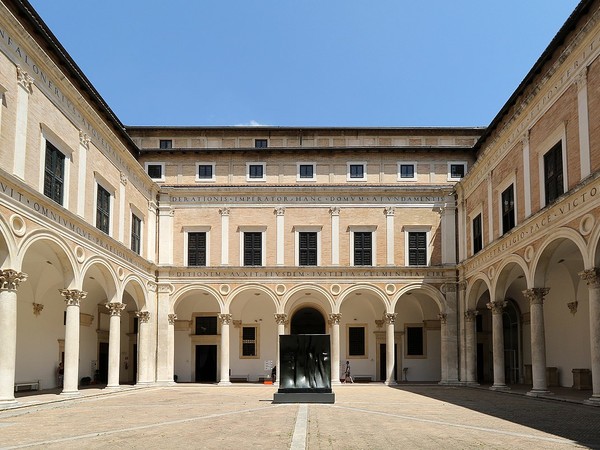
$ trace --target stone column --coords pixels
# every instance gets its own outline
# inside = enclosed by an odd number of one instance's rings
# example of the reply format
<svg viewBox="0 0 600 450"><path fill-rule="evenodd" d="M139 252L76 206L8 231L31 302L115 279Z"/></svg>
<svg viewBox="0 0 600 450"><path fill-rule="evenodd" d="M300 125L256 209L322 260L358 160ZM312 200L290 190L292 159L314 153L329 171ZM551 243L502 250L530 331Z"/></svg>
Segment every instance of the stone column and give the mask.
<svg viewBox="0 0 600 450"><path fill-rule="evenodd" d="M79 395L78 386L79 346L80 322L80 301L87 297L87 292L79 290L60 289L59 292L65 297L66 307L66 321L65 336L64 359L64 368L63 389L61 395Z"/></svg>
<svg viewBox="0 0 600 450"><path fill-rule="evenodd" d="M331 253L331 264L335 266L340 265L339 258L339 225L340 207L330 207L331 221L331 246L332 244Z"/></svg>
<svg viewBox="0 0 600 450"><path fill-rule="evenodd" d="M395 207L391 206L390 207L386 207L384 213L386 217L386 265L394 265L395 263L394 257L395 253L394 249L395 247L395 234L394 223Z"/></svg>
<svg viewBox="0 0 600 450"><path fill-rule="evenodd" d="M11 269L0 269L0 406L15 403L14 390L16 359L17 329L17 289L20 283L27 279L27 274Z"/></svg>
<svg viewBox="0 0 600 450"><path fill-rule="evenodd" d="M441 347L440 349L441 357L441 379L440 384L445 384L447 380L448 376L448 351L447 328L447 313L439 313L438 318L440 321Z"/></svg>
<svg viewBox="0 0 600 450"><path fill-rule="evenodd" d="M230 346L229 326L232 320L232 314L219 314L218 317L221 324L221 338L220 359L221 357L220 366L220 380L218 385L223 386L231 385L229 373L230 365Z"/></svg>
<svg viewBox="0 0 600 450"><path fill-rule="evenodd" d="M169 343L168 348L168 364L170 377L169 384L174 384L174 364L175 328L175 322L177 319L177 315L173 313L167 315L168 321L168 339Z"/></svg>
<svg viewBox="0 0 600 450"><path fill-rule="evenodd" d="M398 381L394 379L394 370L396 354L395 351L395 321L398 313L385 313L384 318L386 325L386 376L385 385L396 385Z"/></svg>
<svg viewBox="0 0 600 450"><path fill-rule="evenodd" d="M276 381L274 384L278 386L280 381L281 356L280 353L280 336L285 335L285 325L287 321L287 314L280 314L276 313L274 316L277 324L277 357L276 366L277 364L276 375Z"/></svg>
<svg viewBox="0 0 600 450"><path fill-rule="evenodd" d="M285 224L285 207L277 207L274 211L276 215L276 265L284 265L285 247L285 232L284 228Z"/></svg>
<svg viewBox="0 0 600 450"><path fill-rule="evenodd" d="M219 212L221 216L221 265L225 266L229 264L229 221L230 207L219 208Z"/></svg>
<svg viewBox="0 0 600 450"><path fill-rule="evenodd" d="M108 379L107 388L119 388L120 368L120 327L121 313L127 305L119 302L110 302L105 304L106 308L109 309L110 316L109 325L109 349L108 372Z"/></svg>
<svg viewBox="0 0 600 450"><path fill-rule="evenodd" d="M446 318L442 325L442 340L445 340L445 344L441 347L445 349L446 377L443 379L445 384L458 384L458 365L459 361L458 354L458 318L457 311L458 307L457 292L457 283L454 281L450 281L443 284L441 288L446 300L445 305L445 310Z"/></svg>
<svg viewBox="0 0 600 450"><path fill-rule="evenodd" d="M149 370L150 366L149 347L151 337L149 320L150 320L150 311L138 311L135 313L138 320L138 375L137 384L139 385L150 384L152 381L149 375L150 371Z"/></svg>
<svg viewBox="0 0 600 450"><path fill-rule="evenodd" d="M499 300L487 303L487 307L492 311L492 328L493 350L493 371L494 381L493 386L489 389L498 390L504 390L509 389L505 383L504 352L503 325L503 311L507 304L507 302L503 300Z"/></svg>
<svg viewBox="0 0 600 450"><path fill-rule="evenodd" d="M600 268L593 268L584 271L579 274L582 279L587 282L589 293L589 309L590 331L591 365L592 375L592 395L585 403L600 406Z"/></svg>
<svg viewBox="0 0 600 450"><path fill-rule="evenodd" d="M156 332L157 336L156 349L156 380L158 384L165 385L169 385L173 383L174 367L174 324L176 319L176 315L170 313L170 294L173 289L171 285L166 283L162 283L157 285L158 296L157 301L157 313Z"/></svg>
<svg viewBox="0 0 600 450"><path fill-rule="evenodd" d="M464 315L465 319L466 342L466 346L465 350L466 354L466 384L477 384L477 355L476 350L477 346L476 337L476 317L479 313L475 310L467 310Z"/></svg>
<svg viewBox="0 0 600 450"><path fill-rule="evenodd" d="M546 368L545 333L543 310L543 304L544 298L549 291L549 288L532 288L523 291L525 298L529 300L530 304L531 347L532 365L532 373L533 385L532 389L526 395L535 396L548 393L547 387Z"/></svg>
<svg viewBox="0 0 600 450"><path fill-rule="evenodd" d="M340 332L339 328L341 319L341 313L334 313L329 315L329 322L332 327L331 333L332 337L331 350L331 384L340 384Z"/></svg>

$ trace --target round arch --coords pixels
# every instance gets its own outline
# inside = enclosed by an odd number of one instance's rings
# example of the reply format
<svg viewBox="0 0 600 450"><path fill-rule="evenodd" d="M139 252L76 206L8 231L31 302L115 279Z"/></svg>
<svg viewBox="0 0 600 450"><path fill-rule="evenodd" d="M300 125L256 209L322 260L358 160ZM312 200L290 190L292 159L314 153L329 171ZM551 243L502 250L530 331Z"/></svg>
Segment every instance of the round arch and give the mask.
<svg viewBox="0 0 600 450"><path fill-rule="evenodd" d="M120 298L124 292L128 292L129 286L135 294L135 296L132 296L136 302L137 309L140 310L147 309L147 294L146 290L142 281L137 275L131 274L124 279L122 283L123 288ZM141 301L136 300L136 296L139 300Z"/></svg>
<svg viewBox="0 0 600 450"><path fill-rule="evenodd" d="M380 300L383 306L386 311L392 308L393 312L393 308L388 299L388 296L380 289L375 286L370 285L366 284L355 284L349 288L344 291L340 296L338 301L340 309L342 305L351 295L361 291L365 291L370 293L374 295L376 299Z"/></svg>
<svg viewBox="0 0 600 450"><path fill-rule="evenodd" d="M283 297L281 303L281 310L285 311L289 303L293 301L294 297L303 292L314 292L318 294L324 298L327 302L332 313L336 312L336 308L335 301L328 291L320 286L312 284L303 284L295 286L287 292Z"/></svg>
<svg viewBox="0 0 600 450"><path fill-rule="evenodd" d="M230 306L238 296L246 292L257 291L265 294L273 303L277 311L279 304L279 302L276 295L269 289L262 285L253 283L254 284L247 284L239 287L233 290L228 296L224 303L225 310L228 310Z"/></svg>
<svg viewBox="0 0 600 450"><path fill-rule="evenodd" d="M82 281L81 275L77 269L78 266L74 256L69 246L62 238L44 230L34 230L28 235L24 239L13 262L21 269L28 252L39 244L44 243L44 249L49 248L55 255L63 270L65 280L67 285L63 287L71 289L81 287Z"/></svg>
<svg viewBox="0 0 600 450"><path fill-rule="evenodd" d="M3 216L0 216L0 267L5 268L10 268L14 270L20 270L20 266L16 268L12 266L17 254L17 245L11 232L8 225L7 225Z"/></svg>
<svg viewBox="0 0 600 450"><path fill-rule="evenodd" d="M117 275L111 265L109 264L99 256L94 256L85 262L85 263L81 270L81 278L82 288L86 281L86 277L93 278L90 274L97 269L98 271L104 278L105 283L103 284L95 280L97 283L104 291L107 297L107 302L111 302L114 299L120 300L117 295L121 290Z"/></svg>
<svg viewBox="0 0 600 450"><path fill-rule="evenodd" d="M467 300L466 301L466 306L468 310L476 309L478 300L480 296L476 295L482 292L482 284L488 292L492 292L491 288L491 284L489 278L483 273L479 273L469 281L465 295Z"/></svg>
<svg viewBox="0 0 600 450"><path fill-rule="evenodd" d="M521 272L525 280L525 288L531 286L528 276L529 274L529 268L524 259L517 255L511 254L503 260L498 269L498 274L492 282L493 288L491 292L495 293L493 298L502 298L504 297L507 286L514 281L515 268L516 269Z"/></svg>
<svg viewBox="0 0 600 450"><path fill-rule="evenodd" d="M598 224L590 235L589 239L590 253L591 261L588 261L589 265L585 269L590 269L594 267L600 267L600 224Z"/></svg>
<svg viewBox="0 0 600 450"><path fill-rule="evenodd" d="M437 305L441 313L445 312L445 299L442 293L437 289L430 285L426 284L421 284L413 283L405 286L398 291L394 297L390 305L391 312L394 312L396 308L398 302L401 297L406 294L413 291L419 291L424 293L431 297Z"/></svg>
<svg viewBox="0 0 600 450"><path fill-rule="evenodd" d="M218 292L213 288L209 286L203 285L187 285L171 294L171 304L169 308L169 313L174 313L174 312L187 295L193 292L197 292L206 293L212 296L217 302L221 311L221 312L225 312L225 306Z"/></svg>
<svg viewBox="0 0 600 450"><path fill-rule="evenodd" d="M569 242L577 249L585 267L587 261L590 261L586 244L584 240L579 233L571 229L566 228L562 228L554 232L543 241L535 255L531 263L529 277L535 286L542 286L544 283L544 273L548 267L549 261L542 262L545 255L555 252L559 246L565 242Z"/></svg>

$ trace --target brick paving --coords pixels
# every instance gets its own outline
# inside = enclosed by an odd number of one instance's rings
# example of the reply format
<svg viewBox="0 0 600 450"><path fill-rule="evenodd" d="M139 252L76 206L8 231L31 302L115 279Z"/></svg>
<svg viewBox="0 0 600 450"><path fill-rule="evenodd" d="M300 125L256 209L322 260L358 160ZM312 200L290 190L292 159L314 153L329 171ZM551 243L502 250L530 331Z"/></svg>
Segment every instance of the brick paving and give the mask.
<svg viewBox="0 0 600 450"><path fill-rule="evenodd" d="M480 448L600 448L600 408L577 404L471 388L422 385L390 387L379 384L358 384L335 387L336 401L334 405L271 404L275 387L248 384L225 387L189 384L171 387L127 388L117 392L93 389L83 391L80 398L66 400L52 393L21 397L21 407L0 411L0 448L46 448L53 449L106 448L236 448L301 449Z"/></svg>

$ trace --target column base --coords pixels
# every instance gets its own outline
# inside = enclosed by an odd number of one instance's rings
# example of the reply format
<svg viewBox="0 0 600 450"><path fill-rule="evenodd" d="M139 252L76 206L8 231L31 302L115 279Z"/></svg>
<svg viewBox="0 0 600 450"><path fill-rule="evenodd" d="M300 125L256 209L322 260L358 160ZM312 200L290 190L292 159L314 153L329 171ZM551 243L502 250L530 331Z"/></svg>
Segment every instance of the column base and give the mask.
<svg viewBox="0 0 600 450"><path fill-rule="evenodd" d="M139 381L134 385L137 387L144 387L149 386L154 384L154 381Z"/></svg>
<svg viewBox="0 0 600 450"><path fill-rule="evenodd" d="M508 385L503 384L494 384L489 388L490 390L499 391L507 391L511 389L507 386Z"/></svg>
<svg viewBox="0 0 600 450"><path fill-rule="evenodd" d="M584 404L593 406L600 407L600 395L594 395L588 399L584 401Z"/></svg>
<svg viewBox="0 0 600 450"><path fill-rule="evenodd" d="M218 386L231 386L232 384L232 382L228 380L222 380L218 382Z"/></svg>
<svg viewBox="0 0 600 450"><path fill-rule="evenodd" d="M454 386L462 386L463 384L463 383L456 379L457 380L443 380L438 383L439 385Z"/></svg>
<svg viewBox="0 0 600 450"><path fill-rule="evenodd" d="M121 385L117 384L118 385L108 385L103 389L108 390L117 390L121 388Z"/></svg>
<svg viewBox="0 0 600 450"><path fill-rule="evenodd" d="M477 387L481 385L478 382L474 381L466 381L464 384L465 386L470 387Z"/></svg>
<svg viewBox="0 0 600 450"><path fill-rule="evenodd" d="M388 380L384 381L384 384L388 386L394 386L398 385L397 381L395 380L391 380L387 381Z"/></svg>
<svg viewBox="0 0 600 450"><path fill-rule="evenodd" d="M13 399L0 400L0 410L10 408L18 405L18 404L17 400L13 398Z"/></svg>
<svg viewBox="0 0 600 450"><path fill-rule="evenodd" d="M64 390L58 395L68 397L76 397L81 395L81 392L77 390L73 391L64 391Z"/></svg>
<svg viewBox="0 0 600 450"><path fill-rule="evenodd" d="M158 386L175 386L178 384L174 382L176 381L170 380L157 380L155 384Z"/></svg>
<svg viewBox="0 0 600 450"><path fill-rule="evenodd" d="M339 380L332 380L331 383L331 385L340 385L343 383Z"/></svg>
<svg viewBox="0 0 600 450"><path fill-rule="evenodd" d="M545 389L533 389L526 393L527 396L534 397L541 397L551 395L553 394L549 391Z"/></svg>

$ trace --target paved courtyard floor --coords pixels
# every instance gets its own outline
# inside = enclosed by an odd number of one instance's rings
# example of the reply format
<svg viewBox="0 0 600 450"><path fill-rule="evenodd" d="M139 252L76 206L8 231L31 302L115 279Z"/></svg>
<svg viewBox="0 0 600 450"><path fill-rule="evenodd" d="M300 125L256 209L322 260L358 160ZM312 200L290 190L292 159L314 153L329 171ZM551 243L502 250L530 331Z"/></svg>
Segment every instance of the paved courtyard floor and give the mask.
<svg viewBox="0 0 600 450"><path fill-rule="evenodd" d="M172 448L297 449L496 448L550 449L567 448L600 448L600 408L472 388L435 386L404 386L393 388L378 384L360 384L335 386L336 401L335 405L305 404L271 404L276 388L262 385L236 385L229 387L190 384L167 387L131 388L116 392L85 390L80 398L63 401L54 394L21 398L21 407L0 411L0 449L35 448L63 449L98 448L168 449Z"/></svg>

